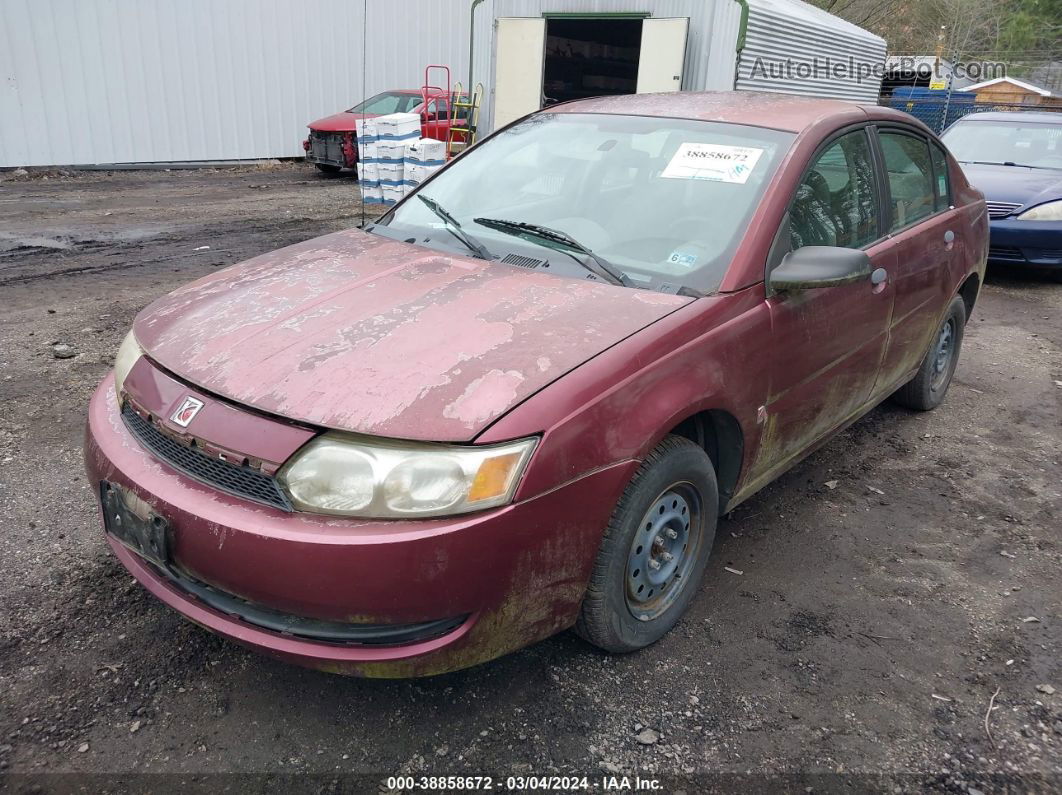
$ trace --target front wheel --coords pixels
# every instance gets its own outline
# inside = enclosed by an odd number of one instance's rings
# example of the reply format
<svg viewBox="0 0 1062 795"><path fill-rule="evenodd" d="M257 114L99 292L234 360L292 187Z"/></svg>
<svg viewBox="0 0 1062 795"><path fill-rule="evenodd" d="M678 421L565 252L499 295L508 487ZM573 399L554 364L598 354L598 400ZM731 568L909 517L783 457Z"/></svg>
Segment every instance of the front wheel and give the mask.
<svg viewBox="0 0 1062 795"><path fill-rule="evenodd" d="M908 408L920 411L928 411L937 407L944 400L958 362L966 320L965 305L961 297L956 296L952 301L942 323L935 336L919 370L913 379L892 395L894 401Z"/></svg>
<svg viewBox="0 0 1062 795"><path fill-rule="evenodd" d="M714 539L718 513L718 489L712 461L701 447L682 437L669 436L647 456L622 495L607 527L575 628L579 636L609 652L630 652L654 643L677 623L693 599L704 573Z"/></svg>

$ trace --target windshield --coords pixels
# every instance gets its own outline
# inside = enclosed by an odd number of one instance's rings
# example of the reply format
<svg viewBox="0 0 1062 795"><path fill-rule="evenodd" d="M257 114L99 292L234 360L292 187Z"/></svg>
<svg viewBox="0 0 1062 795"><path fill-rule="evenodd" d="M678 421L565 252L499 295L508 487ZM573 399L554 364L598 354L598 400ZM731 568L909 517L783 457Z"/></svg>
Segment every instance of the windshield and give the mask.
<svg viewBox="0 0 1062 795"><path fill-rule="evenodd" d="M417 94L409 94L393 92L385 92L376 95L351 108L346 112L382 115L386 115L394 113L409 113L421 103L421 96Z"/></svg>
<svg viewBox="0 0 1062 795"><path fill-rule="evenodd" d="M942 135L942 139L959 162L1024 165L1039 168L1062 169L1062 114L1059 125L1016 121L962 121L954 125Z"/></svg>
<svg viewBox="0 0 1062 795"><path fill-rule="evenodd" d="M601 279L601 267L580 267L580 261L594 257L620 272L629 285L672 292L684 287L702 294L717 290L751 215L794 135L772 130L712 122L596 114L540 113L489 138L425 185L421 193L447 212L449 218L495 257L528 267L527 259L562 275ZM435 248L469 253L443 220L425 201L410 200L401 204L374 229L378 233ZM562 233L579 248L557 243L556 233Z"/></svg>

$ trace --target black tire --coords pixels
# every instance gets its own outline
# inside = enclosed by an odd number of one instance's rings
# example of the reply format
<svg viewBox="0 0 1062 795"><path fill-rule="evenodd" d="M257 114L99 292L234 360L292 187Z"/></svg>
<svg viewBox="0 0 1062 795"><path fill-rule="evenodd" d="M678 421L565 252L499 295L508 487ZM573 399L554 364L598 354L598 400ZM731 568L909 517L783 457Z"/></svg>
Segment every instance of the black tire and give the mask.
<svg viewBox="0 0 1062 795"><path fill-rule="evenodd" d="M609 652L632 652L656 642L678 622L698 590L712 548L718 516L718 488L712 461L701 447L680 436L668 436L646 457L619 500L604 535L574 631L590 643ZM630 570L640 559L644 548L646 557L655 559L657 571L648 576L668 577L654 597L652 584L637 579L640 569ZM680 533L664 543L672 545L669 552L655 542L666 533ZM671 555L661 570L658 556ZM681 516L690 515L684 535ZM634 592L648 584L650 591ZM679 505L690 508L686 513Z"/></svg>
<svg viewBox="0 0 1062 795"><path fill-rule="evenodd" d="M315 163L316 168L325 175L332 176L338 175L342 168L333 164Z"/></svg>
<svg viewBox="0 0 1062 795"><path fill-rule="evenodd" d="M943 401L951 382L959 358L966 320L965 304L960 296L956 296L952 301L915 377L892 395L894 402L913 410L926 411L934 409ZM941 360L941 345L946 332L951 334L946 357Z"/></svg>

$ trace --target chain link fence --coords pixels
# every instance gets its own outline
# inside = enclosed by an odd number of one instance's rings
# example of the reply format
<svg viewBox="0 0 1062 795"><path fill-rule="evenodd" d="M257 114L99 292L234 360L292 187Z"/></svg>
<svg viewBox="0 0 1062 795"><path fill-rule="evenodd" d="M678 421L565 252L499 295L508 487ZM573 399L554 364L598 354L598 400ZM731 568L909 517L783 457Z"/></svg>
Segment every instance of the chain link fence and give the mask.
<svg viewBox="0 0 1062 795"><path fill-rule="evenodd" d="M984 91L972 92L963 89L965 85L953 90L954 76L937 72L913 74L908 85L888 84L879 100L880 104L910 113L939 134L960 118L973 113L993 111L1042 112L1060 113L1058 122L1062 123L1062 57L1039 57L994 64L1003 67L1006 76L1040 90L1039 92L1017 86L1001 95ZM964 62L957 59L940 59L951 69L978 66L979 62ZM948 88L930 88L931 83L946 83ZM933 63L933 58L923 58L924 63Z"/></svg>
<svg viewBox="0 0 1062 795"><path fill-rule="evenodd" d="M932 91L928 89L913 89L921 93L913 95L902 89L898 89L889 97L882 97L880 104L907 112L917 118L938 134L959 119L969 114L990 111L1051 112L1058 113L1059 124L1062 124L1062 104L1040 104L988 101L977 101L973 95L959 91Z"/></svg>

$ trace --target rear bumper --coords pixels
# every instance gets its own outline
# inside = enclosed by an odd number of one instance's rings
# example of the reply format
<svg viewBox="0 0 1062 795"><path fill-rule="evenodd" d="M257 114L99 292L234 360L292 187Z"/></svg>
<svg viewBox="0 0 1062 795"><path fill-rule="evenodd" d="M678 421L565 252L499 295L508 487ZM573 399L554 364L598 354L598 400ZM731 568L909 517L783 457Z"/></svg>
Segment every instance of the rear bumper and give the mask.
<svg viewBox="0 0 1062 795"><path fill-rule="evenodd" d="M122 422L113 392L113 377L106 378L91 401L86 438L86 468L93 488L105 480L134 493L173 527L172 555L176 570L230 598L264 610L324 622L375 625L423 625L439 622L435 637L402 644L319 642L237 618L223 605L190 591L109 535L107 539L118 558L146 589L195 623L235 641L292 662L324 670L364 676L397 677L437 674L485 661L547 637L574 624L607 517L637 462L626 462L587 475L550 492L499 510L446 520L406 521L347 520L284 511L221 493L172 469L141 447Z"/></svg>
<svg viewBox="0 0 1062 795"><path fill-rule="evenodd" d="M989 259L992 262L1042 267L1062 267L1062 222L1036 221L1023 221L1012 219L1003 219L990 221L990 238Z"/></svg>

